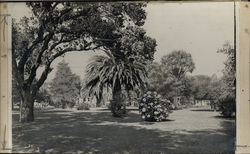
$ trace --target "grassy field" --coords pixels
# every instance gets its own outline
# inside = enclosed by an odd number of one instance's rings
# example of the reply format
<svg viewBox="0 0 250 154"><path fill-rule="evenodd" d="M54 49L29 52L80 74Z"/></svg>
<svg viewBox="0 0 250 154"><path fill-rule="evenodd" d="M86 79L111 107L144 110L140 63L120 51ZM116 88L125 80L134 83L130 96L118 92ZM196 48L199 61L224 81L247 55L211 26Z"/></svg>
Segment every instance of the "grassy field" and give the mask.
<svg viewBox="0 0 250 154"><path fill-rule="evenodd" d="M28 124L21 124L17 122L18 117L18 113L13 110L13 146L14 152L37 152L60 153L64 152L71 153L150 153L154 152L169 153L234 153L235 127L235 119L225 119L221 117L218 112L214 112L207 109L193 108L174 111L169 117L168 121L160 122L143 122L138 114L138 111L134 109L129 112L127 117L123 118L113 118L109 110L100 108L98 109L92 109L88 111L77 111L58 109L53 109L35 112L36 121Z"/></svg>

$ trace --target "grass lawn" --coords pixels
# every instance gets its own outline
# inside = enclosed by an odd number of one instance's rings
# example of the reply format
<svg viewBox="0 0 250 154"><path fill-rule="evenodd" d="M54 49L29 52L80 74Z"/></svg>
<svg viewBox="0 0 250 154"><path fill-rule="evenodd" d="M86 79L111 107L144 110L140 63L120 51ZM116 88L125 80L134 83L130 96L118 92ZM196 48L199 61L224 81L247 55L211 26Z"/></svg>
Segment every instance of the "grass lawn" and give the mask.
<svg viewBox="0 0 250 154"><path fill-rule="evenodd" d="M13 146L14 152L37 152L60 153L64 152L73 153L117 153L149 153L153 152L172 153L234 153L235 123L235 119L225 119L220 117L218 112L214 112L206 109L194 108L179 110L174 111L169 117L168 121L160 122L144 122L141 120L137 110L131 110L125 118L113 118L109 110L100 108L98 109L92 109L88 111L77 111L58 109L52 109L41 111L37 111L35 115L35 122L24 124L17 123L18 117L18 113L13 110Z"/></svg>

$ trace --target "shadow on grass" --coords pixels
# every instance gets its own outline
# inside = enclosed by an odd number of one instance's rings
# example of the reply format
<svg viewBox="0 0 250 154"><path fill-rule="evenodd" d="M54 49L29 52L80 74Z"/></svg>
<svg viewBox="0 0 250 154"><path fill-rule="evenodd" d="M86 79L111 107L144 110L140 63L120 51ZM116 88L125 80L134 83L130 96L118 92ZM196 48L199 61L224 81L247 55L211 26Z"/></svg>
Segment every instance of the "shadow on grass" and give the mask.
<svg viewBox="0 0 250 154"><path fill-rule="evenodd" d="M140 124L151 125L155 122L142 122L138 114L129 112L129 116L122 119L112 117L110 112L68 112L56 111L44 111L36 115L36 121L31 123L23 124L15 122L13 124L13 138L14 152L34 152L37 150L40 152L59 153L66 152L70 153L74 152L85 153L91 152L112 153L118 152L122 153L126 152L133 153L148 153L152 152L175 153L198 153L202 152L207 153L233 153L234 135L232 123L223 121L221 123L222 130L190 131L188 131L183 128L182 133L174 131L161 131L157 129L148 129L139 125ZM13 121L18 120L18 114L13 114ZM32 145L33 149L29 148L26 149L22 147L27 147L28 145ZM167 122L173 122L173 119L165 122L160 122L163 124ZM136 125L129 125L132 123L139 123Z"/></svg>
<svg viewBox="0 0 250 154"><path fill-rule="evenodd" d="M214 110L210 109L194 109L190 111L204 112L216 112Z"/></svg>
<svg viewBox="0 0 250 154"><path fill-rule="evenodd" d="M224 119L235 120L237 118L234 116L230 117L226 117L221 115L217 116L213 116L216 118L220 119Z"/></svg>
<svg viewBox="0 0 250 154"><path fill-rule="evenodd" d="M136 107L132 107L134 108L127 108L127 111L138 111L140 110ZM110 109L106 108L97 109L100 111L109 111L110 113Z"/></svg>

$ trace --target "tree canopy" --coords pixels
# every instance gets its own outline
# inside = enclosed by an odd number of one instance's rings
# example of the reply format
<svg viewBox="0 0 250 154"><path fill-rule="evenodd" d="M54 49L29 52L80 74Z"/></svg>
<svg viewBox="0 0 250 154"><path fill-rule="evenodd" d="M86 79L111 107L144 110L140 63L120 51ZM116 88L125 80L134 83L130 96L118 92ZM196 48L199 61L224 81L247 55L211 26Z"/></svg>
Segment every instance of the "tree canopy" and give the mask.
<svg viewBox="0 0 250 154"><path fill-rule="evenodd" d="M186 73L190 72L191 74L195 68L195 65L192 59L192 58L191 54L186 52L187 51L181 50L176 50L178 51L174 51L169 54L162 57L161 62L162 68L163 68L165 72L167 72L171 75L178 80L179 80L184 77L185 77Z"/></svg>
<svg viewBox="0 0 250 154"><path fill-rule="evenodd" d="M16 81L20 96L22 100L20 109L22 114L21 113L20 121L33 121L33 106L34 98L40 88L46 80L48 75L52 70L51 64L56 58L61 56L68 52L76 51L97 50L111 51L114 53L119 51L113 49L120 46L120 39L124 37L123 32L128 26L141 26L145 23L146 15L144 8L146 5L143 3L98 3L70 2L28 2L27 5L31 11L31 16L22 18L19 22L13 21L13 38L12 51L13 75ZM42 75L38 77L37 72L38 68L43 69Z"/></svg>
<svg viewBox="0 0 250 154"><path fill-rule="evenodd" d="M149 70L148 89L156 91L169 99L171 99L176 96L189 96L190 94L190 79L185 75L189 72L190 73L194 70L195 66L190 53L185 52L187 51L180 50L176 50L178 51L174 51L169 54L162 57L161 62L160 64L155 62L150 65Z"/></svg>

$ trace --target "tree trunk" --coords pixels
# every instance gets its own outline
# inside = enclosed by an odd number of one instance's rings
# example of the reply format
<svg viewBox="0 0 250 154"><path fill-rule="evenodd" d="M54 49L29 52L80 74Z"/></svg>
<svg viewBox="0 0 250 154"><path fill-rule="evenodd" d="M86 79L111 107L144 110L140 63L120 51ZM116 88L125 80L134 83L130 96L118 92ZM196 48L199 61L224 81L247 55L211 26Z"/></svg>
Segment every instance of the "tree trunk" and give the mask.
<svg viewBox="0 0 250 154"><path fill-rule="evenodd" d="M102 95L100 93L99 98L97 94L95 94L96 100L96 107L101 107Z"/></svg>
<svg viewBox="0 0 250 154"><path fill-rule="evenodd" d="M33 113L34 105L34 96L32 95L28 92L24 92L24 96L22 100L21 99L20 110L20 114L19 121L22 122L30 122L34 121L34 111Z"/></svg>
<svg viewBox="0 0 250 154"><path fill-rule="evenodd" d="M14 109L14 101L12 99L12 112Z"/></svg>
<svg viewBox="0 0 250 154"><path fill-rule="evenodd" d="M122 95L122 91L120 83L117 81L114 87L113 92L113 100L111 102L111 112L112 112L114 117L121 117L126 114L126 106L125 101Z"/></svg>
<svg viewBox="0 0 250 154"><path fill-rule="evenodd" d="M101 107L101 102L102 98L98 97L96 97L96 107Z"/></svg>

